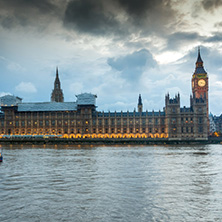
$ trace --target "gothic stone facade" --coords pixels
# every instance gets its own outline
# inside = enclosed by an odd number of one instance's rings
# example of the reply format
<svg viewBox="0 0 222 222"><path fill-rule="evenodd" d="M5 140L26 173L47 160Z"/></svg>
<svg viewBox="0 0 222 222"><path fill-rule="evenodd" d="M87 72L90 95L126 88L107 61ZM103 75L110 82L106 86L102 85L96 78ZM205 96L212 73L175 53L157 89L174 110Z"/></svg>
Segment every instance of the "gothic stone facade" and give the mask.
<svg viewBox="0 0 222 222"><path fill-rule="evenodd" d="M141 95L139 95L138 104L138 111L128 112L101 112L96 110L96 95L85 93L78 95L76 102L63 102L63 94L60 88L60 83L57 69L56 74L56 78L53 91L51 97L51 102L39 103L22 103L21 98L8 95L1 97L0 128L0 136L3 137L6 135L15 136L59 136L69 138L166 138L170 140L208 140L208 77L203 65L199 50L195 71L192 77L192 95L190 98L190 107L181 107L179 94L171 99L168 93L165 97L165 106L162 111L154 112L143 111L143 107Z"/></svg>

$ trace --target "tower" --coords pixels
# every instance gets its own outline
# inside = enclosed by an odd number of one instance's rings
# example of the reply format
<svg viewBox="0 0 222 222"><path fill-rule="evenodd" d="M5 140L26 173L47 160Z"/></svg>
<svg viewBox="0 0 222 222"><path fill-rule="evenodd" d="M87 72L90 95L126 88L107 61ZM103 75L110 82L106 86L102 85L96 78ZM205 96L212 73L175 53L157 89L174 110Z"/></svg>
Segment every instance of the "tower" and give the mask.
<svg viewBox="0 0 222 222"><path fill-rule="evenodd" d="M64 102L64 98L63 93L61 88L61 84L59 79L58 68L57 66L56 71L56 77L54 83L54 88L51 95L51 102Z"/></svg>
<svg viewBox="0 0 222 222"><path fill-rule="evenodd" d="M138 112L140 112L141 113L143 109L142 98L141 99L141 94L139 94L138 103Z"/></svg>
<svg viewBox="0 0 222 222"><path fill-rule="evenodd" d="M193 120L195 124L194 125L194 136L197 137L202 138L200 137L206 138L208 137L209 129L209 113L208 108L209 110L208 97L208 77L207 73L204 68L202 59L200 53L200 48L198 48L198 56L197 58L195 70L192 76L192 88L193 98L191 101L191 106L194 112L194 116Z"/></svg>
<svg viewBox="0 0 222 222"><path fill-rule="evenodd" d="M196 63L196 65L194 73L192 77L192 88L193 98L199 99L201 98L205 100L206 100L207 108L207 116L208 114L208 77L207 73L204 68L202 59L200 53L200 48L198 48L198 55Z"/></svg>

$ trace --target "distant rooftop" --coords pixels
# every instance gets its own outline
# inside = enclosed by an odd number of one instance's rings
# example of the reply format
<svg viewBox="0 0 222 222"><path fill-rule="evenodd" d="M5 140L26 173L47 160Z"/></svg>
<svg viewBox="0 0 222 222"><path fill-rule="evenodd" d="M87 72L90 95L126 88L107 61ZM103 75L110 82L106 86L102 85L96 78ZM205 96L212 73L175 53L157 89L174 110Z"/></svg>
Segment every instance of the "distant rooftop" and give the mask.
<svg viewBox="0 0 222 222"><path fill-rule="evenodd" d="M6 95L1 97L0 98L0 102L1 106L13 106L17 105L17 104L22 102L22 99L18 97L11 95Z"/></svg>
<svg viewBox="0 0 222 222"><path fill-rule="evenodd" d="M90 93L81 93L83 94L76 95L77 99L77 105L96 105L96 100L97 96Z"/></svg>
<svg viewBox="0 0 222 222"><path fill-rule="evenodd" d="M77 107L76 102L43 102L41 103L22 103L18 104L18 111L21 112L25 112L29 111L31 112L52 111L71 111L76 110Z"/></svg>

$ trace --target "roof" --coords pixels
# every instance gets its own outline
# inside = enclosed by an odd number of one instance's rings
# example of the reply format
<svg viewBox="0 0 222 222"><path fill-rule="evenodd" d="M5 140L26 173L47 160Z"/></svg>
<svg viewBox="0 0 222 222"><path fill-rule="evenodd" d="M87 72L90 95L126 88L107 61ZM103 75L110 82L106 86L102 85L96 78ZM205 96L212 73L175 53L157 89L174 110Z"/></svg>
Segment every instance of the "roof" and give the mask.
<svg viewBox="0 0 222 222"><path fill-rule="evenodd" d="M110 112L98 113L99 118L100 117L104 116L105 117L110 117L108 116L113 117L125 117L130 116L128 117L139 116L165 116L165 112L160 112L156 111L158 112L141 112L143 113L137 112Z"/></svg>
<svg viewBox="0 0 222 222"><path fill-rule="evenodd" d="M77 107L76 102L44 102L40 103L19 103L18 106L18 112L29 112L27 111L33 112L50 111L72 111L77 109Z"/></svg>
<svg viewBox="0 0 222 222"><path fill-rule="evenodd" d="M204 68L203 66L201 67L196 67L195 72L195 74L207 74L207 73Z"/></svg>
<svg viewBox="0 0 222 222"><path fill-rule="evenodd" d="M81 93L83 94L76 95L77 99L77 105L94 105L96 104L96 100L97 96L90 93Z"/></svg>
<svg viewBox="0 0 222 222"><path fill-rule="evenodd" d="M1 97L0 98L0 102L1 106L13 106L17 105L17 104L22 102L22 99L18 97L11 95L6 95Z"/></svg>
<svg viewBox="0 0 222 222"><path fill-rule="evenodd" d="M198 48L198 55L196 63L195 74L207 74L207 73L204 68L203 65L203 61L200 54L200 48Z"/></svg>

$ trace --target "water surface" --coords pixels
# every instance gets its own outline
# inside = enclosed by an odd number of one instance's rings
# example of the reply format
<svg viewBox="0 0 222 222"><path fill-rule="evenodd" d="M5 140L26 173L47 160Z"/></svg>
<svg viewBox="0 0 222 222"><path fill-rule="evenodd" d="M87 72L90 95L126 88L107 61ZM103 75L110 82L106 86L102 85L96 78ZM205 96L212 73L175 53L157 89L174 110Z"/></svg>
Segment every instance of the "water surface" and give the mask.
<svg viewBox="0 0 222 222"><path fill-rule="evenodd" d="M188 146L99 146L84 147L70 146L33 146L2 146L3 150L4 162L0 164L0 221L65 221L88 222L101 221L107 222L124 221L128 222L145 221L176 221L221 221L222 215L222 145Z"/></svg>

